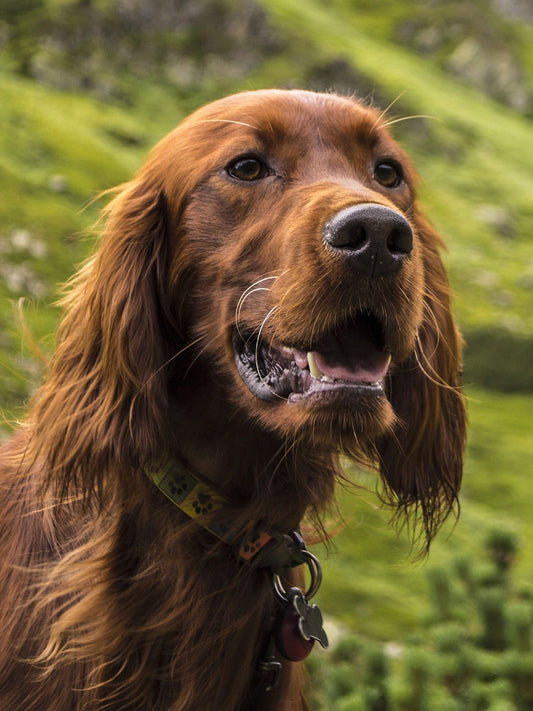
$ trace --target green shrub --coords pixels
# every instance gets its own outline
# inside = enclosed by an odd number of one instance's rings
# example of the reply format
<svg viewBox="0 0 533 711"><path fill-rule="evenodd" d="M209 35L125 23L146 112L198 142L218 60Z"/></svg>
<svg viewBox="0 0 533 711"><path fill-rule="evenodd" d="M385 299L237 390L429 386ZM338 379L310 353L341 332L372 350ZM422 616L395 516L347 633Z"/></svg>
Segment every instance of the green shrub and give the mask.
<svg viewBox="0 0 533 711"><path fill-rule="evenodd" d="M508 631L507 635L510 646L519 652L530 653L533 651L533 608L530 602L523 600L519 600L509 604L507 610L507 625Z"/></svg>
<svg viewBox="0 0 533 711"><path fill-rule="evenodd" d="M335 706L336 711L368 711L368 707L364 698L361 694L357 693L353 693L338 701Z"/></svg>
<svg viewBox="0 0 533 711"><path fill-rule="evenodd" d="M467 561L463 558L453 559L449 565L428 570L428 581L433 611L425 633L418 629L390 659L383 645L359 636L349 635L340 640L329 656L325 654L319 674L324 681L321 700L313 708L322 711L465 711L533 711L533 599L530 588L515 589L512 573L519 545L513 533L497 529L488 536L485 548L485 557L478 561Z"/></svg>
<svg viewBox="0 0 533 711"><path fill-rule="evenodd" d="M11 23L33 11L44 7L44 0L0 0L0 19L5 21Z"/></svg>
<svg viewBox="0 0 533 711"><path fill-rule="evenodd" d="M514 334L502 328L472 330L465 334L466 345L465 358L465 382L473 382L479 387L486 387L503 392L516 392L533 391L533 370L530 366L533 349L533 339L528 337ZM511 361L514 367L508 366Z"/></svg>

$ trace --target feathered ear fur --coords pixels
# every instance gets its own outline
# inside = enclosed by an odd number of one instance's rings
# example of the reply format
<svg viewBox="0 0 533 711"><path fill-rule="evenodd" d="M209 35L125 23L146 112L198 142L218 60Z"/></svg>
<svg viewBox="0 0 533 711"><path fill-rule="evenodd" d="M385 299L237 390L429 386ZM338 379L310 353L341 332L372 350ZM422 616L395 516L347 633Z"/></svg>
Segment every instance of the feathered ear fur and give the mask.
<svg viewBox="0 0 533 711"><path fill-rule="evenodd" d="M139 179L123 186L104 212L105 224L100 247L94 259L87 264L73 280L71 292L64 301L67 311L58 333L58 345L50 366L49 378L39 392L33 413L34 436L32 448L36 457L46 457L50 483L58 487L63 495L72 485L86 494L99 488L113 461L113 476L129 472L160 449L160 437L167 398L165 365L173 352L178 331L168 295L168 246L166 201L162 190Z"/></svg>
<svg viewBox="0 0 533 711"><path fill-rule="evenodd" d="M391 401L398 418L396 426L391 436L381 441L378 446L381 472L390 498L401 513L415 512L415 518L421 521L429 542L451 509L456 505L462 474L463 453L466 434L466 417L464 400L461 390L462 356L462 340L450 313L450 291L444 267L439 252L443 241L422 217L417 216L416 220L425 266L424 316L413 355L397 369L391 377L390 390Z"/></svg>

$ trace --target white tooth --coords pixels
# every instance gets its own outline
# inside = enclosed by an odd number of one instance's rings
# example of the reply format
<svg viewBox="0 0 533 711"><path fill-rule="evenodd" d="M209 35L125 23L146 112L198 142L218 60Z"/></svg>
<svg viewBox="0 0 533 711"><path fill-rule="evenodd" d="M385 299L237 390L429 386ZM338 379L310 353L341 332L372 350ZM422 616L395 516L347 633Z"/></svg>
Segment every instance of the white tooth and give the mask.
<svg viewBox="0 0 533 711"><path fill-rule="evenodd" d="M308 362L310 371L312 376L318 379L322 378L322 374L316 363L315 357L314 353L308 351L307 358Z"/></svg>
<svg viewBox="0 0 533 711"><path fill-rule="evenodd" d="M293 352L292 348L286 346L282 346L281 348L281 352L284 356L288 358L292 358L293 356Z"/></svg>
<svg viewBox="0 0 533 711"><path fill-rule="evenodd" d="M330 376L326 375L322 375L321 381L328 383L332 383L334 382L334 378Z"/></svg>

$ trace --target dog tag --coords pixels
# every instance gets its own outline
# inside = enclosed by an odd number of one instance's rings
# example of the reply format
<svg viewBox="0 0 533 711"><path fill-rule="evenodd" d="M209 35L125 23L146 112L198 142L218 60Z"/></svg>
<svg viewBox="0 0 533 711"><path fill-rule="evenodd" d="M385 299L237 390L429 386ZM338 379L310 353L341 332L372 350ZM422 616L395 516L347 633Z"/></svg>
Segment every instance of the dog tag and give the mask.
<svg viewBox="0 0 533 711"><path fill-rule="evenodd" d="M309 604L301 590L297 588L291 588L288 592L288 597L295 611L298 615L298 627L302 636L306 641L315 640L319 642L323 648L327 648L329 644L328 638L323 626L323 618L320 608L315 604Z"/></svg>
<svg viewBox="0 0 533 711"><path fill-rule="evenodd" d="M286 593L287 597L274 626L274 633L277 649L285 659L295 662L305 659L311 652L316 640L325 648L328 646L328 640L323 625L322 614L317 605L309 605L302 591L297 588L291 588Z"/></svg>
<svg viewBox="0 0 533 711"><path fill-rule="evenodd" d="M305 640L299 628L299 615L291 606L285 605L279 613L273 630L276 647L283 658L292 662L297 662L306 658L312 651L314 644L314 639Z"/></svg>

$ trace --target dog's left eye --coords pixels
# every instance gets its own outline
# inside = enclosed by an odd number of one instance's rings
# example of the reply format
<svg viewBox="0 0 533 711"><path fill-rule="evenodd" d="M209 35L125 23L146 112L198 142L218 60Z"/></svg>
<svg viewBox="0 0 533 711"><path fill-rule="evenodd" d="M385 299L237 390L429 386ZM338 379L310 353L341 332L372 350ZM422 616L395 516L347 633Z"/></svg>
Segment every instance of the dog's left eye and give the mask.
<svg viewBox="0 0 533 711"><path fill-rule="evenodd" d="M381 186L388 188L394 188L399 186L403 179L401 168L394 163L388 161L384 161L377 164L374 169L374 178Z"/></svg>
<svg viewBox="0 0 533 711"><path fill-rule="evenodd" d="M263 162L257 158L249 155L248 157L240 158L232 162L226 167L226 171L230 177L243 181L255 181L263 178L270 174L268 167Z"/></svg>

